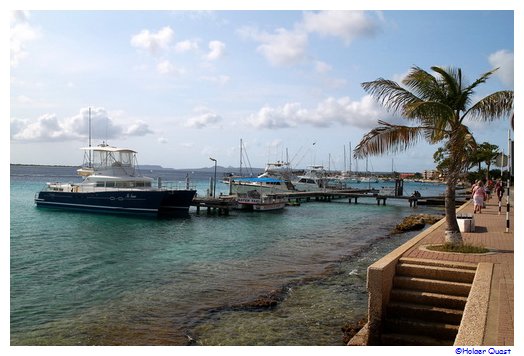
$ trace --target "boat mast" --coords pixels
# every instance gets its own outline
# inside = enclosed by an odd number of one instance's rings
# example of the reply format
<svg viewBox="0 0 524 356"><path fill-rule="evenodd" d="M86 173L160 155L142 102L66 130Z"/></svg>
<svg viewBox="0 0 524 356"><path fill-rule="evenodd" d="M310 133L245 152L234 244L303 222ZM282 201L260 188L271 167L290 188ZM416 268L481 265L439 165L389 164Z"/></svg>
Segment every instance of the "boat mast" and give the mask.
<svg viewBox="0 0 524 356"><path fill-rule="evenodd" d="M349 171L352 172L352 155L351 142L349 142Z"/></svg>
<svg viewBox="0 0 524 356"><path fill-rule="evenodd" d="M89 107L88 125L89 134L88 135L88 145L90 149L91 147L91 108ZM92 166L91 151L89 148L89 158L88 163L90 168Z"/></svg>
<svg viewBox="0 0 524 356"><path fill-rule="evenodd" d="M240 170L239 175L242 176L242 166L243 150L242 152L243 142L241 137L240 142Z"/></svg>
<svg viewBox="0 0 524 356"><path fill-rule="evenodd" d="M347 162L346 157L346 148L344 144L344 171L347 171L347 167L346 162Z"/></svg>

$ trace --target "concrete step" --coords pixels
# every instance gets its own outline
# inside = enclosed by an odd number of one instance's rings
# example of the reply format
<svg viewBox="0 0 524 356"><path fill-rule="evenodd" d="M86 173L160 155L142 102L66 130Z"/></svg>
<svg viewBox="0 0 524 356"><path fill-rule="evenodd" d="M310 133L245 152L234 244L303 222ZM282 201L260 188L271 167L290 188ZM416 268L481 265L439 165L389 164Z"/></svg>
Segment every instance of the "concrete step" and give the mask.
<svg viewBox="0 0 524 356"><path fill-rule="evenodd" d="M420 335L434 338L440 340L454 340L458 332L459 327L458 325L442 323L399 318L400 319L386 319L383 326L383 333L398 333L416 335Z"/></svg>
<svg viewBox="0 0 524 356"><path fill-rule="evenodd" d="M427 336L407 334L389 333L383 333L381 339L382 345L385 346L453 346L454 340L441 340L437 339Z"/></svg>
<svg viewBox="0 0 524 356"><path fill-rule="evenodd" d="M413 264L419 265L434 266L446 267L451 268L455 268L471 270L476 270L478 264L474 263L460 262L447 261L435 260L430 260L415 258L401 257L399 260L400 263Z"/></svg>
<svg viewBox="0 0 524 356"><path fill-rule="evenodd" d="M399 302L390 302L387 307L387 318L405 318L422 320L426 321L446 323L447 324L460 325L463 313L463 310L438 307L427 305Z"/></svg>
<svg viewBox="0 0 524 356"><path fill-rule="evenodd" d="M414 277L402 276L394 276L393 284L394 288L403 289L417 290L429 292L461 296L468 297L471 287L471 283L454 282L450 281L444 281L432 279Z"/></svg>
<svg viewBox="0 0 524 356"><path fill-rule="evenodd" d="M439 293L433 293L422 291L393 288L391 292L390 299L391 302L397 301L401 302L417 304L430 305L438 307L463 310L467 301L467 297L461 296L448 295Z"/></svg>
<svg viewBox="0 0 524 356"><path fill-rule="evenodd" d="M441 280L447 281L467 283L472 283L476 272L472 270L435 266L430 266L401 263L396 265L396 276L402 276L417 277L421 278Z"/></svg>

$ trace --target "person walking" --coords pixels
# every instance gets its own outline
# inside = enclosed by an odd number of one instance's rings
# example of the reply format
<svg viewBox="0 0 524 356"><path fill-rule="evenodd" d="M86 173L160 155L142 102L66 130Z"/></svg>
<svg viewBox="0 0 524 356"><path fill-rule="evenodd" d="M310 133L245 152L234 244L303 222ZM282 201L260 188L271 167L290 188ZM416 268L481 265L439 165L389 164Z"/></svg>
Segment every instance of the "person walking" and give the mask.
<svg viewBox="0 0 524 356"><path fill-rule="evenodd" d="M501 202L504 194L504 187L502 182L499 178L495 186L495 190L498 198L499 203Z"/></svg>
<svg viewBox="0 0 524 356"><path fill-rule="evenodd" d="M476 185L477 186L473 188L472 192L472 196L474 203L474 213L478 213L480 214L482 213L482 209L484 205L484 202L487 196L486 193L483 182L482 181L478 181Z"/></svg>

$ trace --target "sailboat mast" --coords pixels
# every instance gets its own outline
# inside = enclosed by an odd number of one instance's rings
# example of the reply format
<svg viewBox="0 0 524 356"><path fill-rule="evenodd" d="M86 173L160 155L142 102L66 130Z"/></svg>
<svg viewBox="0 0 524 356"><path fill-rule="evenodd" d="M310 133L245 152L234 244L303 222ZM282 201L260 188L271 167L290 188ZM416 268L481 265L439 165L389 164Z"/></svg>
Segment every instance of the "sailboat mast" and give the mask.
<svg viewBox="0 0 524 356"><path fill-rule="evenodd" d="M351 142L349 142L349 171L352 172L352 153Z"/></svg>
<svg viewBox="0 0 524 356"><path fill-rule="evenodd" d="M346 160L346 148L344 144L344 171L348 170L347 169Z"/></svg>
<svg viewBox="0 0 524 356"><path fill-rule="evenodd" d="M241 177L242 175L242 165L243 153L242 149L243 151L243 142L241 137L240 142L240 171L239 173Z"/></svg>
<svg viewBox="0 0 524 356"><path fill-rule="evenodd" d="M89 106L88 123L88 132L89 130L88 137L88 144L90 149L91 147L91 109ZM89 148L89 167L93 166L92 165L91 151Z"/></svg>

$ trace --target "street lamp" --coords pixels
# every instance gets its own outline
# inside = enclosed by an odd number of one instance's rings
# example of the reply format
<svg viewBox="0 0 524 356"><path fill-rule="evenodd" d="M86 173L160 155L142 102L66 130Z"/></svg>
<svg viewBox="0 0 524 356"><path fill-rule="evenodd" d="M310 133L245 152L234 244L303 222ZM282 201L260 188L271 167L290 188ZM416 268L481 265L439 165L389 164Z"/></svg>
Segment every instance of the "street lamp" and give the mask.
<svg viewBox="0 0 524 356"><path fill-rule="evenodd" d="M210 157L209 159L212 161L214 161L214 173L213 190L213 198L215 198L216 186L216 178L217 164L217 160L213 158Z"/></svg>

